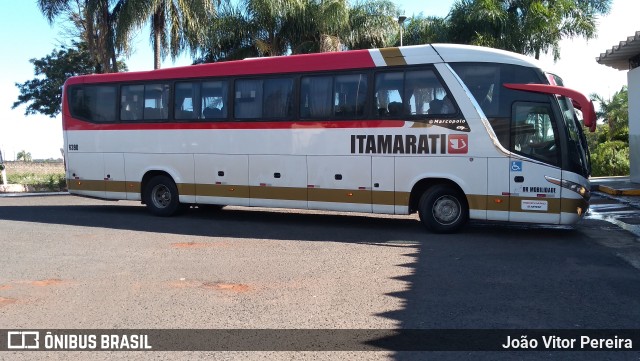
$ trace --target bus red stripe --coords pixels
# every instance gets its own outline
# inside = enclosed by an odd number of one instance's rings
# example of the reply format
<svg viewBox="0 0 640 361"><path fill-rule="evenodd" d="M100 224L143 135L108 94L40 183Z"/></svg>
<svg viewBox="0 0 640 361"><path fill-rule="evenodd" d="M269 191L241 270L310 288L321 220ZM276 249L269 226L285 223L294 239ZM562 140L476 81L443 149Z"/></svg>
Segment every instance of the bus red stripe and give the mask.
<svg viewBox="0 0 640 361"><path fill-rule="evenodd" d="M127 82L153 80L198 78L286 73L291 73L313 71L329 71L376 67L368 50L358 50L347 53L337 52L276 57L268 58L260 58L237 61L213 63L138 72L127 72L81 76L69 78L65 86L80 83Z"/></svg>
<svg viewBox="0 0 640 361"><path fill-rule="evenodd" d="M401 120L357 120L335 121L299 121L233 122L173 122L151 123L90 123L77 120L69 117L65 119L64 126L65 130L83 131L94 130L202 130L214 129L225 130L241 130L264 129L307 129L330 128L340 129L357 128L398 128L404 126L405 121Z"/></svg>

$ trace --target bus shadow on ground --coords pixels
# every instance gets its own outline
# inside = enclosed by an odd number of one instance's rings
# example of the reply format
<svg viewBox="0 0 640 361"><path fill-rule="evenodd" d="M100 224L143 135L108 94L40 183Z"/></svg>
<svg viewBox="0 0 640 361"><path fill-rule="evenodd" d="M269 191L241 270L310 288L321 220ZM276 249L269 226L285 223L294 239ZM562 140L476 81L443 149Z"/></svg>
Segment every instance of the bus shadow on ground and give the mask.
<svg viewBox="0 0 640 361"><path fill-rule="evenodd" d="M268 210L263 208L227 207L218 211L191 209L178 216L170 217L157 217L150 215L144 207L109 203L105 205L54 205L32 206L0 206L0 219L5 220L117 229L172 234L212 237L272 239L277 240L326 241L355 243L394 243L421 244L428 240L464 237L487 234L510 239L514 225L473 222L458 234L448 235L439 235L428 232L416 216L390 216L355 213L340 214L308 211ZM518 225L518 227L542 234L557 232L561 234L574 232L568 227L547 228L539 226Z"/></svg>

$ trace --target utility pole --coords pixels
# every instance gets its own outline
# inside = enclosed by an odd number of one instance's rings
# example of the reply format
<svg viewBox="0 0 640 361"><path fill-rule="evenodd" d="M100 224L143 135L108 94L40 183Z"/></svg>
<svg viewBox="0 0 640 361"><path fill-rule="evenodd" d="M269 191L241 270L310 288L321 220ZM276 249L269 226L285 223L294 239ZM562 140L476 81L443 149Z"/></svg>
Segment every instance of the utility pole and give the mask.
<svg viewBox="0 0 640 361"><path fill-rule="evenodd" d="M7 185L7 180L5 166L3 161L3 157L1 149L0 152L0 174L2 178L2 181L3 185Z"/></svg>
<svg viewBox="0 0 640 361"><path fill-rule="evenodd" d="M400 46L403 46L403 32L404 22L407 18L408 17L404 15L400 15L397 20L400 27Z"/></svg>

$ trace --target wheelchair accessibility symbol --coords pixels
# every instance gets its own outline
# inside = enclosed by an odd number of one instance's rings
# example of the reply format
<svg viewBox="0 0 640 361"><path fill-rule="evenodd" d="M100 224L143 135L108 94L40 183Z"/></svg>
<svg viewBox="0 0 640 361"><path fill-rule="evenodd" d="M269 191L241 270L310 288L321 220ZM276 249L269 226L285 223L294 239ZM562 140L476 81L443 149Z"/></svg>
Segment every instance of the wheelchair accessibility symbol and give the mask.
<svg viewBox="0 0 640 361"><path fill-rule="evenodd" d="M520 161L512 161L511 164L511 171L514 172L521 172L522 170L522 162Z"/></svg>

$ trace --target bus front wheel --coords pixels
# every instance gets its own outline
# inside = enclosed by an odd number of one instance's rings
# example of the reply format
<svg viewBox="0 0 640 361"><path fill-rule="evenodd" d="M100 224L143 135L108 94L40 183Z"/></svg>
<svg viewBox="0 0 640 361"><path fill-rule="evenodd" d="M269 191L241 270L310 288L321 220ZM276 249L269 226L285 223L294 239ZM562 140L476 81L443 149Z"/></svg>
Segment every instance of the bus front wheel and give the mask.
<svg viewBox="0 0 640 361"><path fill-rule="evenodd" d="M144 201L149 211L156 216L170 216L176 214L180 207L178 191L176 184L169 176L159 175L151 179L145 188L144 195Z"/></svg>
<svg viewBox="0 0 640 361"><path fill-rule="evenodd" d="M421 220L426 227L432 231L438 233L451 233L457 231L464 226L468 219L468 207L463 195L454 188L447 185L435 185L427 190L421 197L419 204L419 215Z"/></svg>

